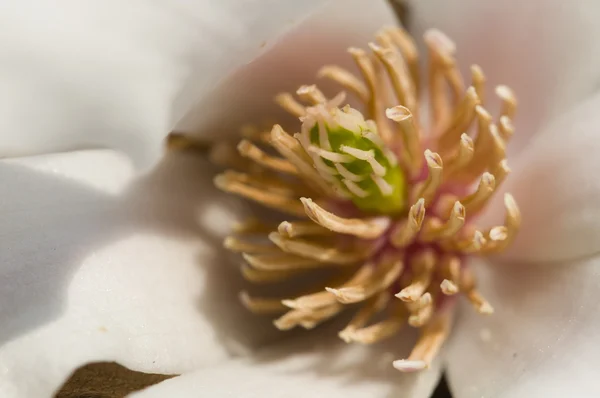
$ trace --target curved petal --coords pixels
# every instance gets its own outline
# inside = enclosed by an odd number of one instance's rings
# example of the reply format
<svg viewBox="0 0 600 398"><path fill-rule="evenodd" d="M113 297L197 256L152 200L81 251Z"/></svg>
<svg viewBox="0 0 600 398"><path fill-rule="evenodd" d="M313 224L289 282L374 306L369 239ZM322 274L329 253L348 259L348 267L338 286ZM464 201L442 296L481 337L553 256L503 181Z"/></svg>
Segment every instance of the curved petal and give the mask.
<svg viewBox="0 0 600 398"><path fill-rule="evenodd" d="M600 75L600 53L594 51L600 31L596 16L600 11L600 3L586 0L577 0L566 3L560 0L548 0L541 3L516 0L496 1L458 0L441 1L433 0L409 0L412 21L411 25L417 33L430 28L441 29L457 43L457 55L464 72L473 63L479 64L487 75L489 87L499 84L506 84L513 88L519 100L519 108L515 124L518 132L512 149L517 150L527 142L530 136L538 132L548 118L557 112L588 96L597 89L596 83ZM489 89L487 97L493 97L493 92Z"/></svg>
<svg viewBox="0 0 600 398"><path fill-rule="evenodd" d="M0 397L48 397L76 367L91 361L115 361L136 370L167 374L184 372L246 352L280 335L268 321L249 314L239 303L237 295L242 283L235 267L229 267L218 237L239 211L229 199L219 195L210 183L210 169L202 159L180 155L167 157L151 175L137 178L127 159L110 151L89 151L0 162L0 179L3 183L0 266Z"/></svg>
<svg viewBox="0 0 600 398"><path fill-rule="evenodd" d="M4 88L0 96L0 138L1 156L16 156L84 147L109 147L121 149L132 155L137 164L147 167L156 163L161 155L162 140L175 124L201 100L212 103L224 79L265 51L283 35L330 0L284 1L277 0L223 1L137 0L124 3L118 0L90 0L34 1L9 0L0 5L0 20L4 33L0 38L3 60L0 66L0 85ZM343 33L361 39L378 18L360 20L357 5L366 3L359 0L347 8L353 12L341 12L325 24L321 14L319 29L309 31L312 41L321 36L335 37L337 27L349 26ZM297 48L295 54L296 60L306 61L307 53ZM310 24L295 31L299 33L316 27ZM224 107L230 112L227 102L221 102L217 109ZM342 0L333 1L343 11ZM245 101L251 101L255 94L245 96ZM276 74L284 77L286 72Z"/></svg>
<svg viewBox="0 0 600 398"><path fill-rule="evenodd" d="M600 292L598 288L600 281L600 258L592 258L578 262L566 263L564 267L547 267L542 264L534 266L502 266L498 264L480 269L480 289L492 303L497 311L489 317L482 317L470 308L465 308L449 342L447 354L450 387L457 398L480 397L557 397L566 396L591 397L600 395L600 387L596 371L600 365L600 348L597 343L600 324Z"/></svg>
<svg viewBox="0 0 600 398"><path fill-rule="evenodd" d="M537 261L552 262L582 256L588 256L599 252L600 230L600 208L597 203L600 196L600 180L597 174L600 169L600 118L598 112L600 105L600 94L597 94L568 111L560 113L533 141L511 165L512 173L504 185L505 190L513 193L521 209L523 224L519 235L507 254L508 258L520 261ZM492 209L501 208L502 195L497 195L496 201L491 204Z"/></svg>
<svg viewBox="0 0 600 398"><path fill-rule="evenodd" d="M270 38L276 38L298 23L327 0L289 1L268 0L250 1L222 0L217 3L210 1L135 0L124 3L118 0L89 0L33 1L9 0L1 5L0 20L4 33L0 39L3 58L0 68L0 84L3 88L0 98L0 144L2 157L93 146L109 146L125 149L141 163L156 162L161 152L162 139L191 106L215 87L219 81L264 51L261 43Z"/></svg>
<svg viewBox="0 0 600 398"><path fill-rule="evenodd" d="M326 5L315 11L313 15L273 45L272 49L240 69L228 79L213 93L202 100L178 126L179 131L198 132L204 137L217 138L222 139L224 132L235 135L239 133L239 127L249 122L260 124L285 120L286 115L275 105L274 96L283 91L295 92L300 85L317 83L327 89L327 94L334 95L340 89L317 78L317 71L325 64L337 64L355 70L354 62L346 50L352 46L366 46L369 41L373 41L376 31L385 25L397 24L396 17L385 0L330 0Z"/></svg>
<svg viewBox="0 0 600 398"><path fill-rule="evenodd" d="M360 398L366 397L381 398L394 396L410 398L429 397L438 382L441 372L439 360L430 369L421 373L401 374L390 365L395 355L391 353L410 348L401 341L391 341L382 345L370 346L347 345L338 340L334 341L330 338L318 341L318 332L312 331L303 339L292 344L286 343L266 349L251 359L231 361L218 366L204 369L169 380L131 396L137 398L148 398L174 396L183 398L200 396L208 396L216 398L227 397L276 397L297 398L301 397ZM403 342L411 342L410 338Z"/></svg>

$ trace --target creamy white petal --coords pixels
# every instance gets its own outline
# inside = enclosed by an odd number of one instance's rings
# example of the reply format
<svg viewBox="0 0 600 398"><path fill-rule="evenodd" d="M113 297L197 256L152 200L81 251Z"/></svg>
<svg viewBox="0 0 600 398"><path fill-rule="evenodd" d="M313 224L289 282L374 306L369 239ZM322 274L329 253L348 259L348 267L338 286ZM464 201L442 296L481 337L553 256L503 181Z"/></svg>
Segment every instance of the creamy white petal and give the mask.
<svg viewBox="0 0 600 398"><path fill-rule="evenodd" d="M406 354L414 340L405 333L385 343L369 346L348 345L338 340L324 337L322 331L311 331L301 341L282 343L245 360L237 360L201 370L169 380L131 396L137 398L173 397L188 398L202 396L218 398L225 397L275 397L298 398L302 397L355 398L371 397L376 398L398 397L409 398L429 397L438 382L441 370L439 360L427 371L409 374L400 373L392 367L392 361L398 358L398 353Z"/></svg>
<svg viewBox="0 0 600 398"><path fill-rule="evenodd" d="M0 178L2 182L0 238L0 397L48 397L76 367L91 361L114 360L136 370L163 373L180 373L242 354L281 335L268 321L249 314L238 302L237 293L242 285L235 262L221 251L221 231L237 216L236 207L212 188L210 168L200 159L183 156L168 157L149 175L133 179L134 170L127 158L110 151L89 151L0 162Z"/></svg>
<svg viewBox="0 0 600 398"><path fill-rule="evenodd" d="M316 77L317 71L325 64L338 64L357 72L352 59L346 50L352 46L366 47L368 42L373 41L376 31L385 25L397 25L397 20L386 0L330 0L325 6L315 11L313 15L289 33L269 51L235 73L212 95L207 96L182 122L178 127L183 131L198 132L205 136L221 138L223 133L237 134L240 125L250 122L257 123L271 123L275 120L282 121L284 114L274 103L274 96L283 91L295 92L300 85L317 83L325 88L326 94L333 96L338 93L340 88ZM353 100L350 94L348 100Z"/></svg>
<svg viewBox="0 0 600 398"><path fill-rule="evenodd" d="M598 174L600 170L600 93L570 109L557 115L517 158L510 165L513 171L503 186L503 190L513 193L521 209L523 220L522 230L506 256L522 261L534 261L555 262L559 260L591 255L600 251L600 207L598 203L600 196L600 179ZM494 212L485 222L498 221L502 215L498 210L502 209L502 195L497 195L490 207Z"/></svg>
<svg viewBox="0 0 600 398"><path fill-rule="evenodd" d="M600 75L600 53L595 51L600 30L597 18L600 12L600 2L584 0L575 0L567 2L560 0L546 0L542 2L514 0L496 1L464 0L409 0L412 21L411 25L418 34L429 28L437 28L448 34L457 43L457 56L463 71L468 73L468 67L475 63L480 65L486 73L490 87L488 99L494 95L492 88L498 84L507 84L513 88L519 100L516 126L519 134L514 137L515 143L510 150L515 151L525 143L531 135L539 132L546 120L565 107L570 106L597 90L597 82Z"/></svg>
<svg viewBox="0 0 600 398"><path fill-rule="evenodd" d="M155 163L160 157L162 140L178 120L198 101L218 86L219 82L267 49L266 42L272 42L299 23L327 0L286 1L274 0L238 1L133 0L124 2L119 0L6 0L0 6L0 22L3 32L0 38L2 57L0 64L0 156L11 156L85 147L111 146L126 150L141 164Z"/></svg>
<svg viewBox="0 0 600 398"><path fill-rule="evenodd" d="M519 398L534 397L592 397L600 395L597 370L600 366L600 348L598 341L600 326L600 257L574 262L566 263L561 267L534 266L486 264L479 270L479 288L493 304L496 313L487 317L481 316L466 305L462 308L461 316L448 344L447 356L450 386L456 398L503 397Z"/></svg>

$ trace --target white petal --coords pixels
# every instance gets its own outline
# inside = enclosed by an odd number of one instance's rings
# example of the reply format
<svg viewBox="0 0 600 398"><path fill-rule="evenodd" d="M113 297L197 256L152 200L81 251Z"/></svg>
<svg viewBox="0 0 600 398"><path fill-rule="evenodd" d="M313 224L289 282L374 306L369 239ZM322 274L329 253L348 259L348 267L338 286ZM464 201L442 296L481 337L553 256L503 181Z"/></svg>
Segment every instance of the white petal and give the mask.
<svg viewBox="0 0 600 398"><path fill-rule="evenodd" d="M316 77L317 71L325 64L338 64L355 71L354 62L346 50L352 46L366 47L368 42L373 41L376 31L385 25L397 24L397 19L385 0L330 0L325 6L316 11L313 15L273 46L271 50L239 70L230 78L212 95L206 97L178 126L180 130L195 132L219 138L223 133L238 134L240 125L250 122L259 123L287 120L278 118L284 115L275 104L273 96L284 91L294 93L300 85L317 83L326 89L326 94L334 96L340 88Z"/></svg>
<svg viewBox="0 0 600 398"><path fill-rule="evenodd" d="M495 307L495 313L487 318L477 314L470 308L463 308L462 315L448 344L449 383L456 398L503 397L519 398L534 397L589 397L600 396L597 370L600 366L600 347L597 342L600 328L600 257L574 263L565 263L563 267L504 265L496 264L480 269L480 289Z"/></svg>
<svg viewBox="0 0 600 398"><path fill-rule="evenodd" d="M412 398L429 397L438 381L441 371L438 360L431 369L419 373L405 374L399 372L391 366L398 352L405 351L412 339L400 340L401 335L387 343L370 346L347 345L340 341L318 340L319 331L312 331L299 343L294 344L286 343L272 348L247 360L238 360L202 370L172 379L131 396L137 398L179 397L184 398L202 396L218 398L225 397L275 397L298 398L302 397L357 398L371 397L375 398L394 397Z"/></svg>
<svg viewBox="0 0 600 398"><path fill-rule="evenodd" d="M599 111L600 107L600 93L570 110L557 115L510 166L513 170L503 188L514 194L523 215L523 227L508 254L510 258L522 261L547 261L551 262L582 256L588 256L599 251L600 231L600 208L597 203L600 196L600 180L597 175L600 168L600 124ZM502 208L502 195L498 195L489 208L495 210Z"/></svg>
<svg viewBox="0 0 600 398"><path fill-rule="evenodd" d="M0 202L2 213L0 234L0 397L48 397L76 367L91 361L114 360L136 370L163 373L179 373L241 354L280 335L268 321L247 313L238 302L237 293L242 284L236 268L221 251L220 231L236 216L234 206L212 189L210 170L202 160L181 156L168 157L151 175L135 179L133 169L127 159L109 151L90 151L0 162L0 178L4 187Z"/></svg>
<svg viewBox="0 0 600 398"><path fill-rule="evenodd" d="M595 51L600 30L596 15L600 14L600 3L586 0L576 0L566 3L561 0L546 0L542 3L517 0L494 1L464 0L437 1L433 0L410 0L412 25L418 35L428 28L437 28L449 35L457 43L457 56L464 72L468 72L469 64L479 64L487 75L489 84L488 97L493 97L493 87L498 84L507 84L513 88L519 100L519 107L516 123L517 133L514 148L522 146L532 134L539 132L546 119L552 116L554 112L569 106L596 90L596 83L600 74L600 53Z"/></svg>
<svg viewBox="0 0 600 398"><path fill-rule="evenodd" d="M264 51L263 41L275 39L301 21L326 0L287 1L269 0L235 1L135 0L125 2L118 0L67 0L53 1L7 0L0 7L0 20L3 30L0 40L2 59L0 66L0 139L1 157L93 146L110 146L127 150L141 165L158 161L163 138L180 118L200 99L216 87L220 81Z"/></svg>

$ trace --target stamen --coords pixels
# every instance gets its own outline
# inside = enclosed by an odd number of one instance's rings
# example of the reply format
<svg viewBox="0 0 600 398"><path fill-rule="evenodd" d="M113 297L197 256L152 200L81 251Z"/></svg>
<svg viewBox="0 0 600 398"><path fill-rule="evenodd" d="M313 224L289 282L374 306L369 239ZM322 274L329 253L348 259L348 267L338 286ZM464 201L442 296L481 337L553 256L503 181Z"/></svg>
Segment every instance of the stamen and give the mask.
<svg viewBox="0 0 600 398"><path fill-rule="evenodd" d="M482 250L486 243L486 239L481 231L475 230L470 236L469 238L450 241L451 245L450 246L459 251L463 253L476 253ZM445 246L447 246L445 242L441 243Z"/></svg>
<svg viewBox="0 0 600 398"><path fill-rule="evenodd" d="M369 93L366 85L350 72L338 66L333 65L329 65L321 68L318 73L318 77L323 78L327 78L336 82L346 89L356 94L360 100L366 103L369 101Z"/></svg>
<svg viewBox="0 0 600 398"><path fill-rule="evenodd" d="M241 253L241 252L256 253L275 253L280 251L277 247L269 243L265 244L261 244L247 241L241 240L233 236L229 236L224 240L223 245L225 248L231 251Z"/></svg>
<svg viewBox="0 0 600 398"><path fill-rule="evenodd" d="M501 115L513 119L516 112L517 102L516 98L512 90L508 87L504 85L497 86L495 91L497 96L502 100L502 104Z"/></svg>
<svg viewBox="0 0 600 398"><path fill-rule="evenodd" d="M295 166L287 160L276 158L268 155L260 149L247 140L241 140L237 148L241 155L253 160L258 164L276 171L297 176L298 172Z"/></svg>
<svg viewBox="0 0 600 398"><path fill-rule="evenodd" d="M289 239L285 238L276 232L269 233L269 239L285 252L327 263L340 264L352 264L360 261L364 259L371 253L366 249L350 251L343 251L334 246L326 246L299 239Z"/></svg>
<svg viewBox="0 0 600 398"><path fill-rule="evenodd" d="M420 156L421 150L419 134L412 115L409 109L402 106L398 106L386 109L386 116L390 119L398 123L402 138L404 157L407 161L410 174L416 174L420 169L422 165L422 157Z"/></svg>
<svg viewBox="0 0 600 398"><path fill-rule="evenodd" d="M334 295L340 303L347 304L361 302L386 289L396 281L402 271L403 267L402 261L392 261L394 262L383 263L379 264L376 272L371 275L371 277L366 279L363 283L356 286L344 287L338 289L326 288L326 290Z"/></svg>
<svg viewBox="0 0 600 398"><path fill-rule="evenodd" d="M425 157L429 172L428 175L427 180L416 185L413 194L415 198L423 198L427 206L433 199L442 181L443 169L443 163L439 154L426 150L425 153Z"/></svg>
<svg viewBox="0 0 600 398"><path fill-rule="evenodd" d="M449 218L447 222L442 225L439 219L431 218L425 225L420 236L421 240L428 242L440 239L447 239L457 234L464 224L466 215L465 207L458 201L456 201L453 207Z"/></svg>
<svg viewBox="0 0 600 398"><path fill-rule="evenodd" d="M385 28L384 30L399 48L406 63L414 86L415 93L419 94L420 90L419 84L420 78L419 66L418 57L419 59L417 48L411 36L403 29L394 27L395 28Z"/></svg>
<svg viewBox="0 0 600 398"><path fill-rule="evenodd" d="M276 225L268 224L254 217L250 217L240 222L235 223L232 228L232 231L236 234L254 234L267 233L275 229Z"/></svg>
<svg viewBox="0 0 600 398"><path fill-rule="evenodd" d="M396 296L405 302L415 302L422 296L429 285L436 262L436 256L433 250L427 249L414 256L410 264L415 275L410 285L401 290Z"/></svg>
<svg viewBox="0 0 600 398"><path fill-rule="evenodd" d="M481 177L480 182L476 191L472 194L462 199L461 202L464 206L467 213L471 214L475 214L483 208L487 203L491 197L495 189L495 177L491 173L485 172Z"/></svg>
<svg viewBox="0 0 600 398"><path fill-rule="evenodd" d="M241 182L232 181L225 175L222 174L215 177L214 182L219 189L245 197L270 208L290 214L300 216L304 214L304 210L301 204L295 199L269 192L240 183Z"/></svg>
<svg viewBox="0 0 600 398"><path fill-rule="evenodd" d="M421 335L407 360L397 360L393 362L393 366L397 369L403 372L412 372L428 368L444 342L447 338L450 332L452 319L450 310L437 314L422 330Z"/></svg>
<svg viewBox="0 0 600 398"><path fill-rule="evenodd" d="M270 271L285 271L305 269L318 268L331 265L312 259L288 254L272 255L251 255L243 252L242 256L251 266L259 270Z"/></svg>
<svg viewBox="0 0 600 398"><path fill-rule="evenodd" d="M414 94L414 90L412 86L406 65L398 52L391 47L384 48L373 43L369 43L369 46L384 66L386 69L391 81L394 92L399 103L404 104L408 109L415 110L416 108L416 99ZM378 39L385 40L383 36L379 35Z"/></svg>
<svg viewBox="0 0 600 398"><path fill-rule="evenodd" d="M410 208L407 220L399 224L390 236L390 240L393 246L397 248L402 248L409 244L416 236L420 230L425 216L425 202L423 198L421 198Z"/></svg>
<svg viewBox="0 0 600 398"><path fill-rule="evenodd" d="M458 150L455 155L446 162L445 161L444 174L444 178L448 178L452 175L460 171L467 166L472 159L474 154L474 145L472 139L468 135L463 133L460 139L460 145Z"/></svg>
<svg viewBox="0 0 600 398"><path fill-rule="evenodd" d="M278 150L281 155L287 159L297 168L300 175L307 184L321 192L327 194L335 194L325 181L321 180L319 173L313 168L311 160L297 140L296 140L288 134L278 125L274 125L271 134L271 141L274 148Z"/></svg>
<svg viewBox="0 0 600 398"><path fill-rule="evenodd" d="M280 299L260 298L250 296L246 291L239 292L239 298L242 303L247 309L256 314L277 314L286 311L287 308L282 304Z"/></svg>
<svg viewBox="0 0 600 398"><path fill-rule="evenodd" d="M277 229L280 235L286 238L293 238L301 236L315 236L331 235L331 232L327 229L321 226L309 221L297 221L291 222L285 221L280 223Z"/></svg>
<svg viewBox="0 0 600 398"><path fill-rule="evenodd" d="M459 289L461 269L461 261L458 257L451 255L447 255L442 257L440 261L440 270L443 277L445 278L442 282L440 286L442 293L446 295L453 295L458 293Z"/></svg>
<svg viewBox="0 0 600 398"><path fill-rule="evenodd" d="M506 212L505 220L504 222L506 229L505 228L506 235L505 239L496 243L495 246L489 249L490 252L500 252L510 245L516 236L521 224L521 215L518 207L512 195L506 193L504 197L504 204Z"/></svg>
<svg viewBox="0 0 600 398"><path fill-rule="evenodd" d="M429 99L430 99L432 123L435 132L438 130L441 124L445 122L448 117L450 110L450 105L446 96L444 84L444 71L445 67L444 62L444 58L449 58L455 49L454 43L447 38L444 34L434 29L426 31L424 38L425 42L428 47L430 55L429 66Z"/></svg>
<svg viewBox="0 0 600 398"><path fill-rule="evenodd" d="M496 189L502 184L510 172L511 171L509 167L508 168L508 163L506 159L503 159L490 170L491 174L494 175L495 179L495 183Z"/></svg>
<svg viewBox="0 0 600 398"><path fill-rule="evenodd" d="M353 331L348 331L345 335L345 339L343 340L362 344L372 344L381 341L394 335L403 327L406 322L406 311L401 305L401 303L394 303L391 309L390 314L387 319L364 328L360 328Z"/></svg>
<svg viewBox="0 0 600 398"><path fill-rule="evenodd" d="M287 307L294 309L314 309L326 306L330 306L334 304L338 301L335 295L326 290L298 297L295 299L282 300L282 303ZM359 268L359 270L349 279L338 287L338 289L346 288L363 283L369 279L373 274L373 268L371 264L365 264Z"/></svg>
<svg viewBox="0 0 600 398"><path fill-rule="evenodd" d="M481 314L488 315L492 314L494 310L490 303L482 296L476 288L476 283L474 275L469 267L465 267L461 274L461 290L464 291L467 298L478 312Z"/></svg>
<svg viewBox="0 0 600 398"><path fill-rule="evenodd" d="M426 324L429 320L433 314L434 302L431 293L427 292L428 293L423 294L420 298L415 304L417 304L415 309L409 317L408 320L409 325L413 327L420 327Z"/></svg>
<svg viewBox="0 0 600 398"><path fill-rule="evenodd" d="M481 104L485 104L485 87L486 79L484 73L479 65L472 65L471 68L472 84L475 89L478 96Z"/></svg>
<svg viewBox="0 0 600 398"><path fill-rule="evenodd" d="M353 337L356 333L357 329L363 328L372 317L386 307L390 298L390 294L386 291L384 291L366 301L344 329L338 333L338 336L347 343L351 343Z"/></svg>
<svg viewBox="0 0 600 398"><path fill-rule="evenodd" d="M480 102L476 92L475 88L471 86L467 90L464 97L455 109L454 114L448 128L442 133L438 141L438 147L447 151L452 149L459 140L460 136L463 132L467 131L475 116L476 115L475 108Z"/></svg>
<svg viewBox="0 0 600 398"><path fill-rule="evenodd" d="M391 133L383 118L383 105L381 102L381 95L379 95L378 85L378 81L373 63L363 49L349 48L348 51L352 56L364 79L370 92L370 97L368 102L369 118L374 120L379 129L379 133L387 143L391 137Z"/></svg>
<svg viewBox="0 0 600 398"><path fill-rule="evenodd" d="M326 103L326 98L322 92L314 85L304 85L299 88L296 93L302 99L312 104L313 105L317 105Z"/></svg>
<svg viewBox="0 0 600 398"><path fill-rule="evenodd" d="M275 101L286 111L292 115L296 117L303 117L306 113L306 108L294 99L292 95L288 93L280 93L275 97Z"/></svg>
<svg viewBox="0 0 600 398"><path fill-rule="evenodd" d="M308 198L300 198L305 210L307 216L316 223L328 229L338 233L351 235L366 239L373 239L379 237L386 231L390 224L390 219L386 217L382 217L366 219L353 219L343 218L327 211Z"/></svg>
<svg viewBox="0 0 600 398"><path fill-rule="evenodd" d="M293 310L289 311L281 317L274 321L274 325L280 330L289 330L299 325L307 329L314 328L318 324L336 315L343 310L344 306L340 304L336 303L332 305L320 308L316 310Z"/></svg>
<svg viewBox="0 0 600 398"><path fill-rule="evenodd" d="M506 116L501 116L500 119L499 128L501 136L505 142L509 141L512 137L514 133L514 127L511 121L511 119Z"/></svg>
<svg viewBox="0 0 600 398"><path fill-rule="evenodd" d="M241 267L241 273L244 279L250 282L259 284L263 284L279 282L287 280L291 278L299 275L300 271L291 270L269 271L254 269L244 263Z"/></svg>

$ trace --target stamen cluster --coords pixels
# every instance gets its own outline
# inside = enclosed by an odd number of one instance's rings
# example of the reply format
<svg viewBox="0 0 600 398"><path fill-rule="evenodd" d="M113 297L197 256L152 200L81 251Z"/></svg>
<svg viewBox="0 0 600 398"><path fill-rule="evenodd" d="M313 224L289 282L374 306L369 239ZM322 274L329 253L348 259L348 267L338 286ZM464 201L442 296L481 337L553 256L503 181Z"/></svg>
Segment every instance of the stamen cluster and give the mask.
<svg viewBox="0 0 600 398"><path fill-rule="evenodd" d="M352 320L338 335L346 342L370 344L394 335L406 324L420 329L421 335L408 359L395 361L393 366L405 372L427 368L449 333L456 298L461 294L483 315L494 311L480 293L467 260L470 255L489 255L503 250L512 242L520 224L519 210L511 195L505 194L505 224L481 230L472 223L510 172L505 157L505 148L514 131L511 122L517 105L512 91L503 85L495 88L502 104L497 122L484 107L485 77L478 65L471 68L471 86L466 88L453 56L454 44L440 32L433 30L424 35L429 54L427 88L423 91L416 47L411 37L401 28L383 28L368 52L354 48L349 49L362 78L338 66L324 66L318 74L339 84L344 90L329 100L315 85L302 87L296 92L303 104L287 93L279 95L276 102L302 122L298 133L290 134L277 124L268 132L247 129L234 157L214 152L215 160L242 168L243 172L228 170L215 178L216 186L291 216L277 225L254 219L241 222L224 246L244 256L243 277L259 285L315 276L309 292L291 292L283 298L256 297L242 291L241 299L248 309L259 314L282 314L273 322L281 331L299 327L310 329L346 310L355 310ZM427 90L430 116L427 124L418 123L423 92ZM362 104L362 112L344 104L346 91ZM323 269L331 270L332 279L323 278Z"/></svg>

